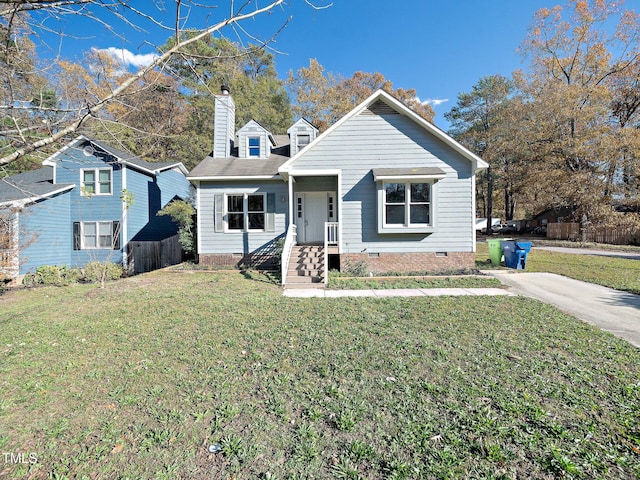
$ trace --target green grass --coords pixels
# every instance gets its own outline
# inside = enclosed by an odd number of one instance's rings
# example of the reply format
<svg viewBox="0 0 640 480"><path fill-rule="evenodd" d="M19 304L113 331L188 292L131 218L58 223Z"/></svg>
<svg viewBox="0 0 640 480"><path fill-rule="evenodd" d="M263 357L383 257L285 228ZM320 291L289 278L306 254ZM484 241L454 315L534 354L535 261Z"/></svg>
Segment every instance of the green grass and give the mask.
<svg viewBox="0 0 640 480"><path fill-rule="evenodd" d="M640 260L592 255L570 254L534 249L527 255L526 271L555 273L579 280L597 284L640 295ZM486 243L477 243L476 267L480 269L499 268L487 262L488 256L488 251Z"/></svg>
<svg viewBox="0 0 640 480"><path fill-rule="evenodd" d="M541 250L534 250L527 261L527 270L534 272L547 272L554 273L580 280L634 293L640 295L640 260L629 259L591 255L581 255L552 252Z"/></svg>
<svg viewBox="0 0 640 480"><path fill-rule="evenodd" d="M328 288L333 289L389 289L412 288L500 288L501 284L499 280L491 277L473 276L439 276L429 277L423 276L401 277L367 278L351 278L343 276L330 276Z"/></svg>
<svg viewBox="0 0 640 480"><path fill-rule="evenodd" d="M287 299L269 277L248 273L158 272L110 283L104 290L86 284L15 291L0 295L0 451L36 454L36 464L0 463L0 478L234 478L239 479L354 478L640 478L640 352L625 342L533 300L519 297L478 297ZM209 453L208 445L215 445L221 453Z"/></svg>

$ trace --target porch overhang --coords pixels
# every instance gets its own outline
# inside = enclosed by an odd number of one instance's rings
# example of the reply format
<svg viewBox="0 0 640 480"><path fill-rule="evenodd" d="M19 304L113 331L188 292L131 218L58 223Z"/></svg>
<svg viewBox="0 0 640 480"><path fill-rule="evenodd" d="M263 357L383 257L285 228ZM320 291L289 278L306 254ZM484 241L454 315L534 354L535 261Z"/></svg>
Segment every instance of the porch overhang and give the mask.
<svg viewBox="0 0 640 480"><path fill-rule="evenodd" d="M446 172L437 167L422 167L420 168L384 168L372 169L374 181L389 181L406 179L417 180L438 180L446 177Z"/></svg>
<svg viewBox="0 0 640 480"><path fill-rule="evenodd" d="M290 176L294 178L297 176L301 177L306 176L341 176L341 169L283 169L278 171L284 181L288 181Z"/></svg>

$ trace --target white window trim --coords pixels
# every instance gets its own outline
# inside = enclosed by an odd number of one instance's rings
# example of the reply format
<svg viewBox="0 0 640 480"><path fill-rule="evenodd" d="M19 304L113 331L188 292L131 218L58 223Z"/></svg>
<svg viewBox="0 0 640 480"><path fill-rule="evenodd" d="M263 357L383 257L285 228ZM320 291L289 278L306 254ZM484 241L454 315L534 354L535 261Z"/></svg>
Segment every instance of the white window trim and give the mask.
<svg viewBox="0 0 640 480"><path fill-rule="evenodd" d="M303 133L298 133L297 132L295 141L296 143L296 152L298 152L302 150L310 144L312 140L312 137L310 133ZM301 145L299 140L303 137L305 137L309 140L307 142Z"/></svg>
<svg viewBox="0 0 640 480"><path fill-rule="evenodd" d="M81 250L112 250L114 243L113 221L89 221L87 222L80 222L80 244ZM85 241L85 224L96 224L96 246L86 246ZM99 224L109 224L110 234L111 238L110 245L106 247L99 246L99 242L100 234Z"/></svg>
<svg viewBox="0 0 640 480"><path fill-rule="evenodd" d="M247 193L232 193L224 194L224 217L225 233L236 233L259 232L266 232L267 212L267 202L266 193L262 192L249 192ZM243 195L243 209L242 213L244 216L244 223L242 229L230 229L227 215L230 213L241 213L239 212L228 212L228 197L233 196L240 196ZM262 213L264 216L264 229L249 229L249 213ZM249 212L248 207L248 196L261 195L263 198L263 209L261 212L257 211L253 211Z"/></svg>
<svg viewBox="0 0 640 480"><path fill-rule="evenodd" d="M85 168L80 170L80 183L81 187L80 191L80 195L89 197L94 196L108 196L113 195L113 169L109 167L105 168ZM99 171L108 171L110 176L109 181L110 190L109 193L99 193ZM91 193L86 193L85 186L84 177L84 173L88 171L93 171L95 180L95 191Z"/></svg>
<svg viewBox="0 0 640 480"><path fill-rule="evenodd" d="M261 135L247 135L246 140L246 148L247 158L261 158L261 157L263 138ZM250 146L250 140L252 140L253 139L258 139L259 143L258 147L257 145L258 150L258 154L256 155L251 155L251 148L256 148L255 146L253 147Z"/></svg>
<svg viewBox="0 0 640 480"><path fill-rule="evenodd" d="M435 206L436 202L436 179L432 179L405 177L407 178L386 178L377 180L378 208L378 233L431 233L436 231L437 223L436 210ZM427 183L430 187L429 216L430 220L430 224L410 224L410 209L411 205L410 196L410 183ZM405 184L405 191L407 196L404 203L405 209L405 225L393 224L386 224L386 192L385 185L390 183L396 183ZM417 202L414 204L427 203L425 202Z"/></svg>

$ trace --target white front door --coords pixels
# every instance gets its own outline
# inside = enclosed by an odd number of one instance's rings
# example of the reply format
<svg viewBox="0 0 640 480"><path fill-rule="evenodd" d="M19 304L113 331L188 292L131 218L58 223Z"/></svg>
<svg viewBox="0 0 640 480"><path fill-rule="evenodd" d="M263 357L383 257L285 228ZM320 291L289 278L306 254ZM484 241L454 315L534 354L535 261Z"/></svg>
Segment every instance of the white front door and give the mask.
<svg viewBox="0 0 640 480"><path fill-rule="evenodd" d="M328 200L326 192L311 192L307 193L301 193L296 196L296 221L299 243L320 243L324 242L324 229L325 223L328 219Z"/></svg>

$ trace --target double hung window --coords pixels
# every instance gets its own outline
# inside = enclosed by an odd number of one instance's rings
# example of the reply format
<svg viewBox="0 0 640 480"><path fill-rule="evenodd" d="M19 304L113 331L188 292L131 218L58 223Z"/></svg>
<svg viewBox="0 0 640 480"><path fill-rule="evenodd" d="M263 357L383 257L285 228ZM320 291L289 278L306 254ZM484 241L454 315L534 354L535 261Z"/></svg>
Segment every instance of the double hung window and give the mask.
<svg viewBox="0 0 640 480"><path fill-rule="evenodd" d="M97 195L111 195L112 191L112 176L111 169L107 168L108 169L83 169L81 172L81 194L86 196Z"/></svg>
<svg viewBox="0 0 640 480"><path fill-rule="evenodd" d="M230 231L238 231L261 230L265 229L265 193L260 193L256 194L227 194L227 229Z"/></svg>
<svg viewBox="0 0 640 480"><path fill-rule="evenodd" d="M297 150L298 152L304 148L309 144L311 140L311 136L308 134L300 134L296 135L296 144Z"/></svg>
<svg viewBox="0 0 640 480"><path fill-rule="evenodd" d="M247 139L248 157L260 157L261 149L260 141L260 137L256 136L249 136Z"/></svg>
<svg viewBox="0 0 640 480"><path fill-rule="evenodd" d="M74 222L74 250L97 249L119 249L120 221L97 221L93 222Z"/></svg>
<svg viewBox="0 0 640 480"><path fill-rule="evenodd" d="M427 226L431 224L431 185L428 183L418 183L405 182L401 183L384 183L384 226L405 227L409 228L414 227Z"/></svg>

